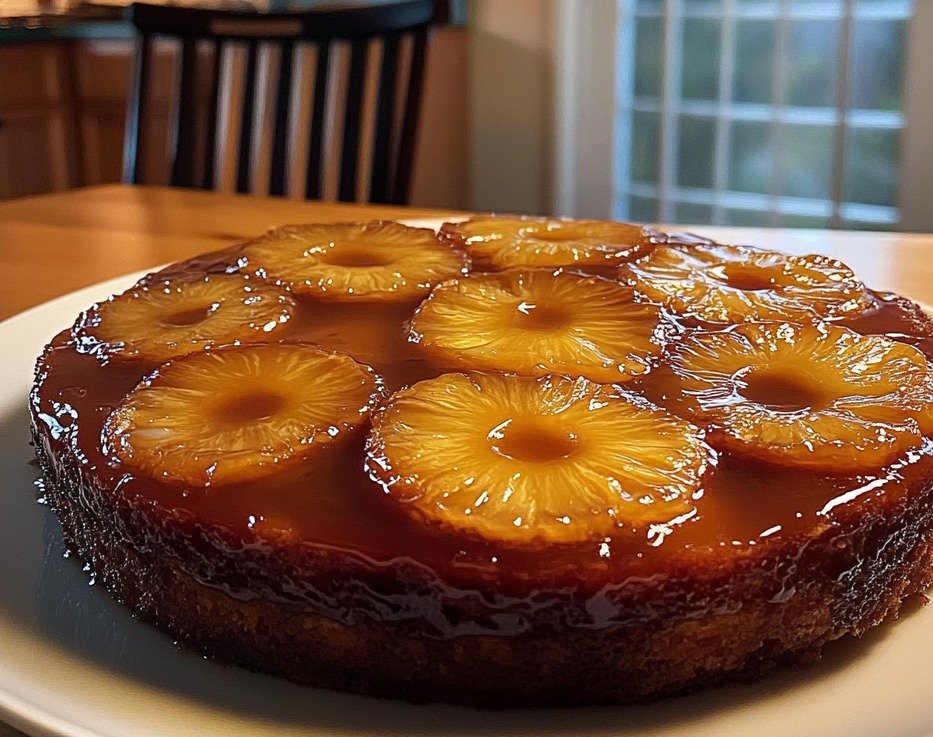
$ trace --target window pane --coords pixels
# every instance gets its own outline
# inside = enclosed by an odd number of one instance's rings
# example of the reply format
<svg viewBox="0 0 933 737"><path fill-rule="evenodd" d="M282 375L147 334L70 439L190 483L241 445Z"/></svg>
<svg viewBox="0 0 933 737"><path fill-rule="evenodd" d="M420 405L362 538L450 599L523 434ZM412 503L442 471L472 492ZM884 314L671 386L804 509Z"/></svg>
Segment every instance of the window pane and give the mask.
<svg viewBox="0 0 933 737"><path fill-rule="evenodd" d="M890 13L892 15L900 15L906 17L912 12L914 0L855 0L855 7L856 11L860 10Z"/></svg>
<svg viewBox="0 0 933 737"><path fill-rule="evenodd" d="M633 111L631 151L631 177L633 181L656 182L658 178L659 150L659 114L651 112Z"/></svg>
<svg viewBox="0 0 933 737"><path fill-rule="evenodd" d="M687 14L698 11L703 12L718 12L721 10L722 0L684 0L684 9Z"/></svg>
<svg viewBox="0 0 933 737"><path fill-rule="evenodd" d="M842 224L846 227L889 227L896 217L907 34L917 0L627 0L620 7L637 10L631 21L636 42L626 53L635 79L623 81L622 87L635 98L619 102L630 118L619 118L629 139L628 160L619 160L627 179L618 183L617 209L645 222L660 218L659 197L661 128L670 125L675 136L670 209L665 215L678 222L797 227L827 227L834 176L841 178ZM666 49L678 58L679 79L664 80L664 29L668 11L680 39L679 48ZM840 76L847 79L846 102L852 113L847 120L844 156L834 147L840 131L836 124ZM729 86L732 98L719 107L721 54L735 52L735 62ZM724 8L734 12L734 50L722 47ZM844 23L849 23L849 73L841 76L840 57ZM723 194L715 194L714 166L725 163ZM666 81L674 84L672 105L666 106L660 98ZM717 131L726 133L725 151L717 150ZM839 159L844 171L834 173L832 164ZM775 80L783 85L775 100Z"/></svg>
<svg viewBox="0 0 933 737"><path fill-rule="evenodd" d="M636 0L636 12L659 13L661 8L661 0Z"/></svg>
<svg viewBox="0 0 933 737"><path fill-rule="evenodd" d="M713 168L715 141L715 121L711 118L688 116L680 116L680 142L678 156L678 183L683 186L708 188L712 187Z"/></svg>
<svg viewBox="0 0 933 737"><path fill-rule="evenodd" d="M827 228L829 224L829 219L825 217L784 214L779 216L777 225L781 227L798 228Z"/></svg>
<svg viewBox="0 0 933 737"><path fill-rule="evenodd" d="M737 121L732 124L730 148L729 190L763 193L770 192L773 167L770 124L761 122L747 122Z"/></svg>
<svg viewBox="0 0 933 737"><path fill-rule="evenodd" d="M841 15L843 0L790 0L790 7L792 11L818 11L822 13Z"/></svg>
<svg viewBox="0 0 933 737"><path fill-rule="evenodd" d="M829 199L832 175L833 129L828 126L814 126L789 124L782 127L782 144L781 167L783 182L783 194L798 197Z"/></svg>
<svg viewBox="0 0 933 737"><path fill-rule="evenodd" d="M894 206L896 202L896 193L898 176L897 165L899 158L900 132L896 130L880 129L848 129L846 137L844 192L843 196L845 201L869 204L887 205Z"/></svg>
<svg viewBox="0 0 933 737"><path fill-rule="evenodd" d="M700 204L679 202L674 204L674 217L677 223L684 224L708 224L712 222L712 214L713 210L712 206Z"/></svg>
<svg viewBox="0 0 933 737"><path fill-rule="evenodd" d="M768 20L751 20L736 22L736 59L734 77L733 99L742 102L767 103L771 101L771 92L774 44L775 40L775 22Z"/></svg>
<svg viewBox="0 0 933 737"><path fill-rule="evenodd" d="M772 214L769 212L739 209L725 209L725 224L740 226L765 227L772 225Z"/></svg>
<svg viewBox="0 0 933 737"><path fill-rule="evenodd" d="M662 25L660 17L645 17L636 19L636 36L634 74L634 88L636 96L659 97L661 88L662 46Z"/></svg>
<svg viewBox="0 0 933 737"><path fill-rule="evenodd" d="M835 105L836 91L836 80L838 72L838 42L839 20L806 20L791 23L789 57L789 72L787 102L792 105L825 107Z"/></svg>
<svg viewBox="0 0 933 737"><path fill-rule="evenodd" d="M687 18L683 24L683 45L682 96L686 99L717 99L719 90L718 75L720 48L720 21L715 19L699 18Z"/></svg>
<svg viewBox="0 0 933 737"><path fill-rule="evenodd" d="M653 223L657 221L658 213L657 199L634 196L629 196L629 219L636 222Z"/></svg>
<svg viewBox="0 0 933 737"><path fill-rule="evenodd" d="M896 110L900 108L906 42L904 21L882 21L857 19L854 23L853 36L851 107L858 108Z"/></svg>

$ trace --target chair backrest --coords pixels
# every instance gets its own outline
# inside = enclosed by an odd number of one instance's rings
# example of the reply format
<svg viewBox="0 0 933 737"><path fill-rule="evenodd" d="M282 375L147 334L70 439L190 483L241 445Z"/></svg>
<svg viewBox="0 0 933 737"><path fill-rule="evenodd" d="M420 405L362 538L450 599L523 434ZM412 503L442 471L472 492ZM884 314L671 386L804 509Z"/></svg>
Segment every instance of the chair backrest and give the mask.
<svg viewBox="0 0 933 737"><path fill-rule="evenodd" d="M389 4L295 13L235 12L182 7L133 4L127 12L139 35L134 82L128 113L124 148L123 181L133 184L143 181L140 148L145 138L154 38L167 36L180 42L181 50L169 136L170 183L174 186L217 188L219 165L219 134L230 135L239 118L238 139L231 149L235 160L235 191L249 192L255 149L266 127L255 125L260 105L271 108L271 153L268 157L270 195L287 195L290 165L295 162L288 143L307 142L307 167L303 185L305 198L318 199L324 194L325 152L340 139L336 199L346 201L361 199L381 203L405 204L408 198L423 83L428 30L434 14L433 0L405 0ZM222 110L222 80L235 85L230 57L235 52L245 56L239 109ZM310 55L316 48L316 59L310 80L310 111L305 117L305 130L299 130L296 108L303 103L295 75L310 74ZM334 60L338 45L344 50L341 59L348 59L341 84L335 85ZM259 64L261 55L277 52L277 76L270 73L271 64ZM336 124L332 107L342 107L342 127ZM367 181L359 181L362 159L369 168ZM199 90L208 89L207 105ZM365 110L364 98L368 99L372 110ZM345 90L339 96L333 87Z"/></svg>

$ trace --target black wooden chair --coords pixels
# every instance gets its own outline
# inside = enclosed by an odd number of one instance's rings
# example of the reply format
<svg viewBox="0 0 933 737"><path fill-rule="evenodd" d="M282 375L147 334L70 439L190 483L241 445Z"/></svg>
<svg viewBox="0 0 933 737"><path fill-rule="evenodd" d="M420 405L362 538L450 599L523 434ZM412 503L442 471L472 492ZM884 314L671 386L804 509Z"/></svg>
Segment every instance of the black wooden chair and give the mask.
<svg viewBox="0 0 933 737"><path fill-rule="evenodd" d="M434 12L433 0L406 0L388 4L294 13L234 12L182 7L133 4L127 12L139 36L133 92L128 112L124 149L123 180L128 183L143 183L141 147L145 147L154 38L168 37L180 42L181 50L169 136L170 185L211 189L218 187L218 128L223 124L219 102L223 52L228 43L246 51L245 76L240 110L230 112L239 119L239 139L236 144L235 187L238 192L250 191L259 65L257 61L261 44L279 48L278 78L272 83L273 99L268 193L285 196L288 180L290 119L295 103L292 89L298 47L305 44L317 47L317 60L313 77L311 111L307 129L308 157L303 196L310 199L322 198L325 147L336 143L325 139L329 73L335 45L343 40L349 49L345 95L343 101L343 128L336 199L353 202L361 188L364 201L405 205L408 198L423 83L427 39ZM364 87L368 56L372 40L383 42L377 77L371 136L371 151L361 151ZM369 182L358 183L360 153L371 155ZM197 90L209 89L207 106ZM408 64L401 63L403 45Z"/></svg>

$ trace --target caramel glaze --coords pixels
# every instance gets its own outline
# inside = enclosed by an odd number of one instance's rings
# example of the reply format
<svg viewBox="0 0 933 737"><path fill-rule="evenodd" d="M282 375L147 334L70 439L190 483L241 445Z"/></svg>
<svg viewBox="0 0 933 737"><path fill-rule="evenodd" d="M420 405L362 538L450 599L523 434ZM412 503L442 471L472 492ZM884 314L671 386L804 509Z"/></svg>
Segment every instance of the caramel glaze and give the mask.
<svg viewBox="0 0 933 737"><path fill-rule="evenodd" d="M127 542L142 552L168 557L197 580L245 600L259 597L352 624L368 619L396 622L401 630L439 638L471 634L511 635L539 628L627 626L736 610L749 595L780 603L818 579L841 587L870 551L889 537L906 550L930 532L920 523L893 528L886 524L930 503L933 496L933 441L875 475L833 477L766 465L722 454L704 486L694 517L666 526L617 530L610 538L566 546L505 545L448 531L413 518L362 472L365 430L335 443L303 464L257 481L213 488L192 488L134 475L101 452L101 429L105 416L155 365L132 361L108 360L76 344L68 330L55 337L39 362L31 403L38 452L55 490L76 495L86 512L115 525ZM275 338L307 341L347 353L376 368L390 390L443 372L425 361L405 339L406 322L416 304L337 304L302 300L296 315L273 333ZM840 323L863 333L885 334L916 346L933 360L933 324L913 302L890 294L872 293L870 310ZM628 386L680 414L684 401L670 372L661 366ZM236 267L236 248L173 265L157 276L222 272ZM837 619L857 621L859 604L849 601L850 611L834 613Z"/></svg>

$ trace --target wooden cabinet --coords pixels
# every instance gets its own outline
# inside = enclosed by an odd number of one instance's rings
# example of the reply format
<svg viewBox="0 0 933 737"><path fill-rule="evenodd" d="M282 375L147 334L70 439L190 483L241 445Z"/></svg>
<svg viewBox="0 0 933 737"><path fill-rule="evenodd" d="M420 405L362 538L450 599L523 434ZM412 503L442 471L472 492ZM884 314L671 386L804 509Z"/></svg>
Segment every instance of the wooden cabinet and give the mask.
<svg viewBox="0 0 933 737"><path fill-rule="evenodd" d="M121 174L122 142L124 133L126 100L131 84L133 44L128 40L104 40L81 43L76 54L77 112L78 132L83 153L83 181L90 185L119 181Z"/></svg>
<svg viewBox="0 0 933 737"><path fill-rule="evenodd" d="M23 196L74 186L80 179L79 149L76 145L74 118L75 105L71 94L69 57L67 44L13 44L0 47L0 198Z"/></svg>
<svg viewBox="0 0 933 737"><path fill-rule="evenodd" d="M122 160L122 142L124 134L125 116L122 106L112 110L107 106L92 106L81 111L79 123L79 133L84 156L83 183L89 185L118 182L121 178Z"/></svg>
<svg viewBox="0 0 933 737"><path fill-rule="evenodd" d="M120 181L126 102L129 95L135 45L130 39L113 40L57 41L0 45L0 200L79 186ZM172 48L156 48L156 76L151 107L156 140L167 140L172 99L171 93L176 54ZM152 184L164 183L157 172L167 172L168 146L149 146L144 151L146 171L153 171Z"/></svg>
<svg viewBox="0 0 933 737"><path fill-rule="evenodd" d="M6 173L0 180L0 199L41 193L66 188L72 184L75 175L64 159L68 153L65 142L65 125L60 114L43 111L14 112L0 112L0 172Z"/></svg>
<svg viewBox="0 0 933 737"><path fill-rule="evenodd" d="M83 153L83 171L86 184L112 183L121 180L122 149L127 101L130 93L134 59L134 42L125 40L85 40L75 50L79 137ZM151 113L152 141L163 141L164 145L150 145L142 148L143 168L147 173L146 181L152 184L166 184L168 180L168 144L169 124L173 103L173 79L178 59L177 48L167 43L154 46Z"/></svg>

